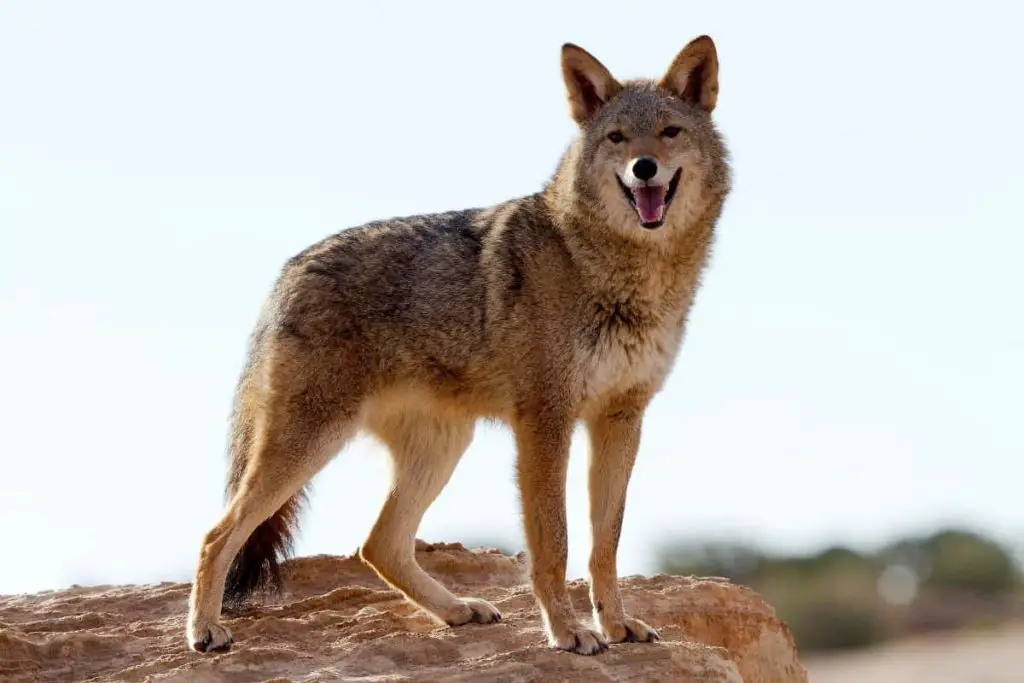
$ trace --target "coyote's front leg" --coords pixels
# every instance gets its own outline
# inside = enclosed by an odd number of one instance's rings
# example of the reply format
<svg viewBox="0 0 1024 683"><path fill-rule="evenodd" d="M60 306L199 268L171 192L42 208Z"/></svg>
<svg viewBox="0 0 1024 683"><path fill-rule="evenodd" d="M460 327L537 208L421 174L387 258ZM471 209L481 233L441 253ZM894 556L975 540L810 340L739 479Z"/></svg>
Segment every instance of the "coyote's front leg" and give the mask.
<svg viewBox="0 0 1024 683"><path fill-rule="evenodd" d="M599 414L586 421L592 442L589 475L590 512L592 532L592 549L589 562L591 596L595 621L609 642L637 641L646 642L658 640L658 633L645 623L628 615L624 611L617 581L617 551L624 514L627 487L639 445L642 415L649 397L644 392L632 392L612 400Z"/></svg>
<svg viewBox="0 0 1024 683"><path fill-rule="evenodd" d="M566 584L567 543L565 497L566 472L573 421L562 410L539 407L520 416L515 427L518 453L517 467L523 507L524 525L530 557L531 583L544 620L549 643L553 647L587 655L595 654L607 649L607 642L601 634L581 624L572 607Z"/></svg>

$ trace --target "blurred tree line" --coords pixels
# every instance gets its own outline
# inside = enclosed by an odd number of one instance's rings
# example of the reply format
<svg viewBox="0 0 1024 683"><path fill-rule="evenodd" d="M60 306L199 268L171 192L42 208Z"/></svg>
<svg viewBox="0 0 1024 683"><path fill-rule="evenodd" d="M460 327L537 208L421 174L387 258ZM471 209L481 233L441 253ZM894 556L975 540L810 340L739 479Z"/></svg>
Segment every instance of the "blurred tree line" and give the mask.
<svg viewBox="0 0 1024 683"><path fill-rule="evenodd" d="M962 529L945 529L929 535L904 538L872 552L861 552L845 547L834 547L809 555L783 555L767 553L751 545L739 543L678 543L662 548L659 555L662 571L679 575L720 576L751 587L761 593L791 629L801 652L861 647L889 639L938 630L982 627L1024 616L1021 567L1009 549L985 535Z"/></svg>

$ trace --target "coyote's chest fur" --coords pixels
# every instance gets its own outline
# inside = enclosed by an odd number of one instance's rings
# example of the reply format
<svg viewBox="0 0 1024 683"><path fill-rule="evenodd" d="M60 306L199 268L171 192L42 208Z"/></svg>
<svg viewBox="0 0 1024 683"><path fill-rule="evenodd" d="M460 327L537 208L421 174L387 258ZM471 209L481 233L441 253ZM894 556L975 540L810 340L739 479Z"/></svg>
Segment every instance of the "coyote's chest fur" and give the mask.
<svg viewBox="0 0 1024 683"><path fill-rule="evenodd" d="M576 371L578 396L584 403L644 385L655 391L659 388L672 367L678 350L682 329L675 320L654 314L650 308L627 300L608 302L594 302L576 352Z"/></svg>

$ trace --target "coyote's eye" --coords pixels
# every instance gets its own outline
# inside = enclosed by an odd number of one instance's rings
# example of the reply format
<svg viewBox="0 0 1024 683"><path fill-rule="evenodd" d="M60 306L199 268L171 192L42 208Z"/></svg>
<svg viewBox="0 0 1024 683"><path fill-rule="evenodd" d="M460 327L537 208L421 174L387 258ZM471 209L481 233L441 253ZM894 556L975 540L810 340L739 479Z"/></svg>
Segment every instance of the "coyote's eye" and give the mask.
<svg viewBox="0 0 1024 683"><path fill-rule="evenodd" d="M618 131L613 131L606 136L612 143L617 144L622 142L626 139L622 132Z"/></svg>
<svg viewBox="0 0 1024 683"><path fill-rule="evenodd" d="M681 128L677 126L668 126L661 132L661 136L669 138L676 138L681 131Z"/></svg>

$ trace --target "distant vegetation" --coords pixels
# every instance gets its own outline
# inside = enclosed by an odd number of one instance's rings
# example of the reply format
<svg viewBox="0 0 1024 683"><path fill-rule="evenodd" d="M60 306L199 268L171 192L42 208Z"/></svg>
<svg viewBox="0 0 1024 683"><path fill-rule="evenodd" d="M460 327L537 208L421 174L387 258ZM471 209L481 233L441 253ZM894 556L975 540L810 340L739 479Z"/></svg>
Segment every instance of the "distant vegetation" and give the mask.
<svg viewBox="0 0 1024 683"><path fill-rule="evenodd" d="M873 552L861 552L838 546L810 555L774 555L748 545L733 543L682 543L662 548L659 557L663 572L682 575L722 576L758 590L774 606L779 617L788 623L802 652L861 647L892 638L942 629L977 628L1024 616L1021 568L1008 548L982 534L960 529L946 529L930 535L901 539Z"/></svg>

